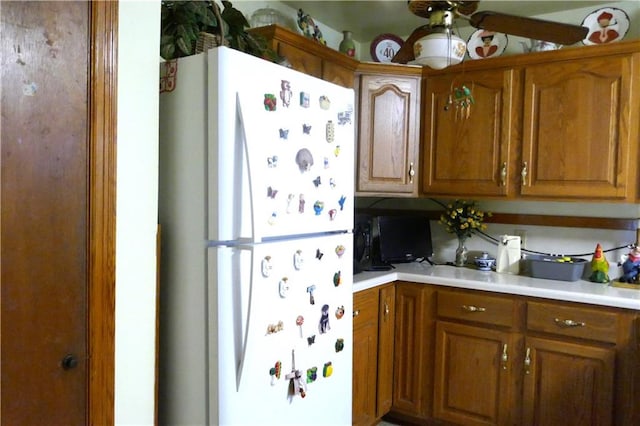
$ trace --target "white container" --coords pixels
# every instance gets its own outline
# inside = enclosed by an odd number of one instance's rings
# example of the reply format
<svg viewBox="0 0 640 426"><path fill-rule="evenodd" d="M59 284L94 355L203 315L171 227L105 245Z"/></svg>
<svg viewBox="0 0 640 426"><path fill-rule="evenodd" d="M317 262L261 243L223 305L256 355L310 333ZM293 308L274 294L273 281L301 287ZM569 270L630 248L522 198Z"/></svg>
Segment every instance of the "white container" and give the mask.
<svg viewBox="0 0 640 426"><path fill-rule="evenodd" d="M520 236L516 236L502 235L498 244L498 249L496 259L496 272L500 273L519 274L519 266L521 255L521 250L520 246L521 242Z"/></svg>

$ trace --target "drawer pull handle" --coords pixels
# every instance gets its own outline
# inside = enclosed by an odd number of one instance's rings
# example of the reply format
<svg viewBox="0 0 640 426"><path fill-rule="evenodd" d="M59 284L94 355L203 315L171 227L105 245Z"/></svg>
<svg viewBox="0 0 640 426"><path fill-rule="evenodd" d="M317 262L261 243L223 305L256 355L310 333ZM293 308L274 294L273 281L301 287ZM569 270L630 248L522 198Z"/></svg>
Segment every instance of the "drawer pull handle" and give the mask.
<svg viewBox="0 0 640 426"><path fill-rule="evenodd" d="M483 307L479 307L472 305L462 305L462 309L465 311L470 312L485 312L486 310L487 309Z"/></svg>
<svg viewBox="0 0 640 426"><path fill-rule="evenodd" d="M360 312L359 310L354 310L352 315L353 317L354 318L359 316Z"/></svg>
<svg viewBox="0 0 640 426"><path fill-rule="evenodd" d="M521 186L523 186L523 187L527 185L528 165L526 161L523 164L523 166L521 172Z"/></svg>
<svg viewBox="0 0 640 426"><path fill-rule="evenodd" d="M503 162L500 174L501 184L501 186L506 186L507 170L507 163L505 162Z"/></svg>
<svg viewBox="0 0 640 426"><path fill-rule="evenodd" d="M503 346L503 350L501 358L502 363L502 367L505 371L507 369L508 355L508 345L505 343Z"/></svg>
<svg viewBox="0 0 640 426"><path fill-rule="evenodd" d="M390 311L388 302L385 301L384 308L385 319L388 315L389 315Z"/></svg>
<svg viewBox="0 0 640 426"><path fill-rule="evenodd" d="M415 174L414 165L413 161L412 163L411 161L409 168L408 174L409 176L409 183L413 183L413 178Z"/></svg>
<svg viewBox="0 0 640 426"><path fill-rule="evenodd" d="M525 373L526 375L530 374L531 360L530 348L528 348L527 347L524 361Z"/></svg>
<svg viewBox="0 0 640 426"><path fill-rule="evenodd" d="M555 317L554 321L559 327L568 328L579 327L583 327L586 325L585 322L574 321L570 319L560 320L562 319L556 318Z"/></svg>

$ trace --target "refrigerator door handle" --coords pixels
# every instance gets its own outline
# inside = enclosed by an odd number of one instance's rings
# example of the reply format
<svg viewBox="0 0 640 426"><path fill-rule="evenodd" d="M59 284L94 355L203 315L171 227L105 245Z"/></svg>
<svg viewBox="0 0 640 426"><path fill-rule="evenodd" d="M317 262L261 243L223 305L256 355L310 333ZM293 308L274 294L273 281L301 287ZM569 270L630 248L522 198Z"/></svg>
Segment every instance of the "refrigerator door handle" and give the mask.
<svg viewBox="0 0 640 426"><path fill-rule="evenodd" d="M236 374L236 390L239 392L242 381L242 375L247 355L249 353L248 348L251 326L251 314L253 309L254 291L254 276L253 267L252 267L248 285L248 293L245 323L245 329L242 331L244 335L242 347L240 349L239 358L236 363L237 367ZM254 265L254 250L246 247L238 246L240 250L247 249L251 254L251 259L250 264ZM241 312L245 311L243 306L237 306L234 308ZM242 304L242 299L240 299L239 304Z"/></svg>
<svg viewBox="0 0 640 426"><path fill-rule="evenodd" d="M240 93L236 91L236 110L243 147L243 154L247 167L244 171L247 174L249 197L250 206L249 207L251 212L255 212L254 194L255 192L254 183L252 179L254 174L251 171L251 165L249 153L249 148L247 132L246 122L243 116ZM256 231L256 214L251 214L251 242L261 242L261 238Z"/></svg>

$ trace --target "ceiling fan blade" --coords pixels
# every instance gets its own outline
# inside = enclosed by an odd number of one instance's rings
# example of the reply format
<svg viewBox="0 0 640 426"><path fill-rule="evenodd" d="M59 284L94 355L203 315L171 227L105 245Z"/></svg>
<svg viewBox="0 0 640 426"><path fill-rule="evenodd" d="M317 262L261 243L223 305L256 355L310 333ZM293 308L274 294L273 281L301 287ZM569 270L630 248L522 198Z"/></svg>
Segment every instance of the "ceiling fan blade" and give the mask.
<svg viewBox="0 0 640 426"><path fill-rule="evenodd" d="M473 14L469 17L471 25L477 28L513 35L565 45L570 45L576 43L585 39L589 30L587 27L576 25L560 23L531 18L488 11L482 11Z"/></svg>
<svg viewBox="0 0 640 426"><path fill-rule="evenodd" d="M434 31L427 25L416 28L410 35L396 54L392 59L391 62L405 64L415 59L413 47L414 43L421 38L429 34Z"/></svg>

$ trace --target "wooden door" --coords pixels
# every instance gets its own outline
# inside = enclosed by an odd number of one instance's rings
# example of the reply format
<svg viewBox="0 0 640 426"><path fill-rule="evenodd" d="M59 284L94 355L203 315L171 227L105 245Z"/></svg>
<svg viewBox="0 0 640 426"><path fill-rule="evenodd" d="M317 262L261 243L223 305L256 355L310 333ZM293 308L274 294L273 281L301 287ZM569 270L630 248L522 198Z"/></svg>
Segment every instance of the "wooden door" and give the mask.
<svg viewBox="0 0 640 426"><path fill-rule="evenodd" d="M115 179L115 79L115 30L117 22L117 2L1 2L1 72L2 100L0 249L1 253L1 412L3 425L50 425L113 424L113 280Z"/></svg>
<svg viewBox="0 0 640 426"><path fill-rule="evenodd" d="M396 283L396 290L395 317L396 321L394 367L393 411L418 418L425 419L429 417L430 412L433 378L432 372L433 356L432 344L433 340L433 307L435 299L435 293L430 286L408 283Z"/></svg>
<svg viewBox="0 0 640 426"><path fill-rule="evenodd" d="M497 425L508 424L509 414L517 414L517 407L510 406L513 377L513 360L516 355L515 341L510 333L492 329L439 321L436 327L436 341L434 399L434 418L457 424L471 425Z"/></svg>
<svg viewBox="0 0 640 426"><path fill-rule="evenodd" d="M418 152L419 138L420 78L394 75L362 75L360 81L360 103L359 116L357 192L364 193L389 193L409 195L417 195L417 184L419 164Z"/></svg>
<svg viewBox="0 0 640 426"><path fill-rule="evenodd" d="M510 191L509 181L516 173L510 165L511 159L510 148L517 137L515 125L518 119L515 103L517 92L517 73L512 70L486 70L438 76L427 79L425 95L424 138L422 151L423 163L422 192L431 195L479 195L506 196ZM471 91L473 102L469 108L456 107L454 90L464 86Z"/></svg>
<svg viewBox="0 0 640 426"><path fill-rule="evenodd" d="M637 132L633 122L638 119L638 96L634 86L640 81L638 70L640 55L618 55L575 60L527 67L525 73L521 195L589 199L635 199L635 183Z"/></svg>
<svg viewBox="0 0 640 426"><path fill-rule="evenodd" d="M615 349L539 338L527 337L526 342L523 408L523 425L530 425L605 426L613 423L613 387L615 370Z"/></svg>
<svg viewBox="0 0 640 426"><path fill-rule="evenodd" d="M376 418L376 401L378 334L378 311L379 295L377 287L354 294L353 329L353 386L352 421L354 425L372 425Z"/></svg>

